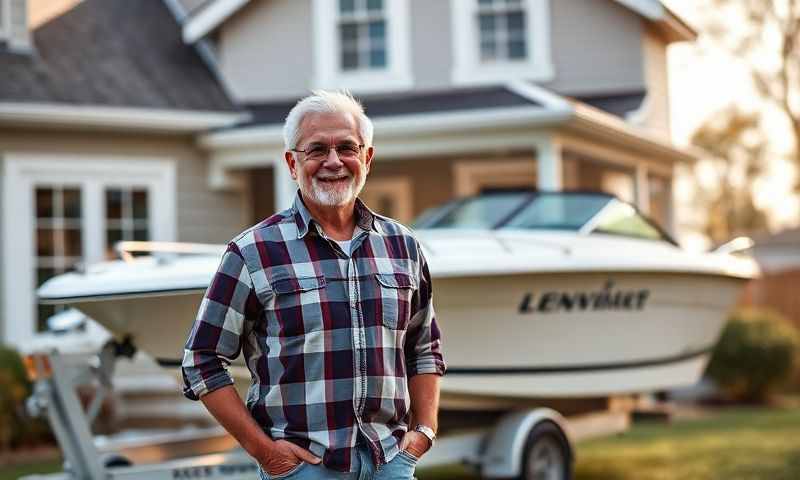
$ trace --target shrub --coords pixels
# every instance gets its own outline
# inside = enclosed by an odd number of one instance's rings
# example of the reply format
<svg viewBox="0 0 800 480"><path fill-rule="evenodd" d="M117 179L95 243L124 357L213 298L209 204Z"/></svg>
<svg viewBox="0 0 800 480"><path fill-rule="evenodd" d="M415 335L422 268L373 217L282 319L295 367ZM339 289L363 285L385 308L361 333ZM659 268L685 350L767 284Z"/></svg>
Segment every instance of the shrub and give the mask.
<svg viewBox="0 0 800 480"><path fill-rule="evenodd" d="M784 386L790 381L798 363L798 352L800 352L800 338L796 329L779 314L766 310L745 309L733 314L723 332L719 342L715 348L707 370L708 376L719 385L731 400L762 403L773 393Z"/></svg>
<svg viewBox="0 0 800 480"><path fill-rule="evenodd" d="M25 444L40 442L49 437L47 425L41 420L31 419L26 415L24 405L26 400L31 393L32 387L26 376L24 366L20 357L16 351L6 347L0 346L0 452Z"/></svg>

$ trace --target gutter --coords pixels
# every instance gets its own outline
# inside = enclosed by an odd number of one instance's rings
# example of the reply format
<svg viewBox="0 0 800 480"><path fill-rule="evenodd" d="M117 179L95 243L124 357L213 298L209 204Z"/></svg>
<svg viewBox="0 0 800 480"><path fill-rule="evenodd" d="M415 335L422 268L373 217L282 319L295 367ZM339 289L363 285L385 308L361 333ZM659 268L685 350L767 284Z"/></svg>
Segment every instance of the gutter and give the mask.
<svg viewBox="0 0 800 480"><path fill-rule="evenodd" d="M118 130L151 132L156 133L200 133L211 129L227 127L249 119L249 114L236 112L115 107L88 105L69 105L57 104L0 102L0 126L27 127L48 127L64 129Z"/></svg>

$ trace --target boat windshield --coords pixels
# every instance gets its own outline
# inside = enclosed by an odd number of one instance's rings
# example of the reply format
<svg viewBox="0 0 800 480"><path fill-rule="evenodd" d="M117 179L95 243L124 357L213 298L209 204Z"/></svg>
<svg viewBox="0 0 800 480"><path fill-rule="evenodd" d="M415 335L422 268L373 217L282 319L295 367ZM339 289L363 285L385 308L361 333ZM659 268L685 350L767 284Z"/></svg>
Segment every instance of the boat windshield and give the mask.
<svg viewBox="0 0 800 480"><path fill-rule="evenodd" d="M631 205L605 193L573 193L495 192L481 195L449 203L425 213L414 224L414 228L438 229L565 230L607 234L666 241L674 243L661 229L644 217Z"/></svg>

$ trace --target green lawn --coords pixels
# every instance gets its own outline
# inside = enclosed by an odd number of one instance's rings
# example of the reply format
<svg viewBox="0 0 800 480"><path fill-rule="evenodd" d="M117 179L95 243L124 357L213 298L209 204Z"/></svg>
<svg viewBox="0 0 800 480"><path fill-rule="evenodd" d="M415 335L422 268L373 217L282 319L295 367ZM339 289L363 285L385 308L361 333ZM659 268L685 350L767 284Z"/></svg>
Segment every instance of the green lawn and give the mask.
<svg viewBox="0 0 800 480"><path fill-rule="evenodd" d="M577 448L576 480L800 480L800 410L741 409L726 411L705 419L678 421L671 424L638 425L620 436L580 443ZM418 473L419 480L474 480L478 478L455 468Z"/></svg>
<svg viewBox="0 0 800 480"><path fill-rule="evenodd" d="M623 435L579 444L577 449L576 480L800 480L800 408L779 410L741 408L725 411L703 419L678 421L670 424L637 425ZM0 480L16 480L20 475L58 471L60 462L47 462L34 465L0 468ZM478 478L456 467L418 472L419 480L474 480Z"/></svg>

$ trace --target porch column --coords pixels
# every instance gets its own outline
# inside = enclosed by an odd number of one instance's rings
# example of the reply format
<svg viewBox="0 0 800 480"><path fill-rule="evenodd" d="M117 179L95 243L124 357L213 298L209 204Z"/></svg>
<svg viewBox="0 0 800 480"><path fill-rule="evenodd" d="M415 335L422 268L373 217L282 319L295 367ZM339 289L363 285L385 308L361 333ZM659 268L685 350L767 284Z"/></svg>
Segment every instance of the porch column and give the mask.
<svg viewBox="0 0 800 480"><path fill-rule="evenodd" d="M563 190L563 172L562 147L559 141L552 135L547 134L536 139L534 145L536 150L537 170L537 189L544 191L559 191Z"/></svg>
<svg viewBox="0 0 800 480"><path fill-rule="evenodd" d="M273 166L274 198L276 211L280 211L290 207L293 201L297 186L296 182L292 178L288 167L283 157L279 157L275 162Z"/></svg>
<svg viewBox="0 0 800 480"><path fill-rule="evenodd" d="M636 195L636 205L639 210L645 214L650 214L650 198L648 178L648 167L640 163L636 167L635 191Z"/></svg>

